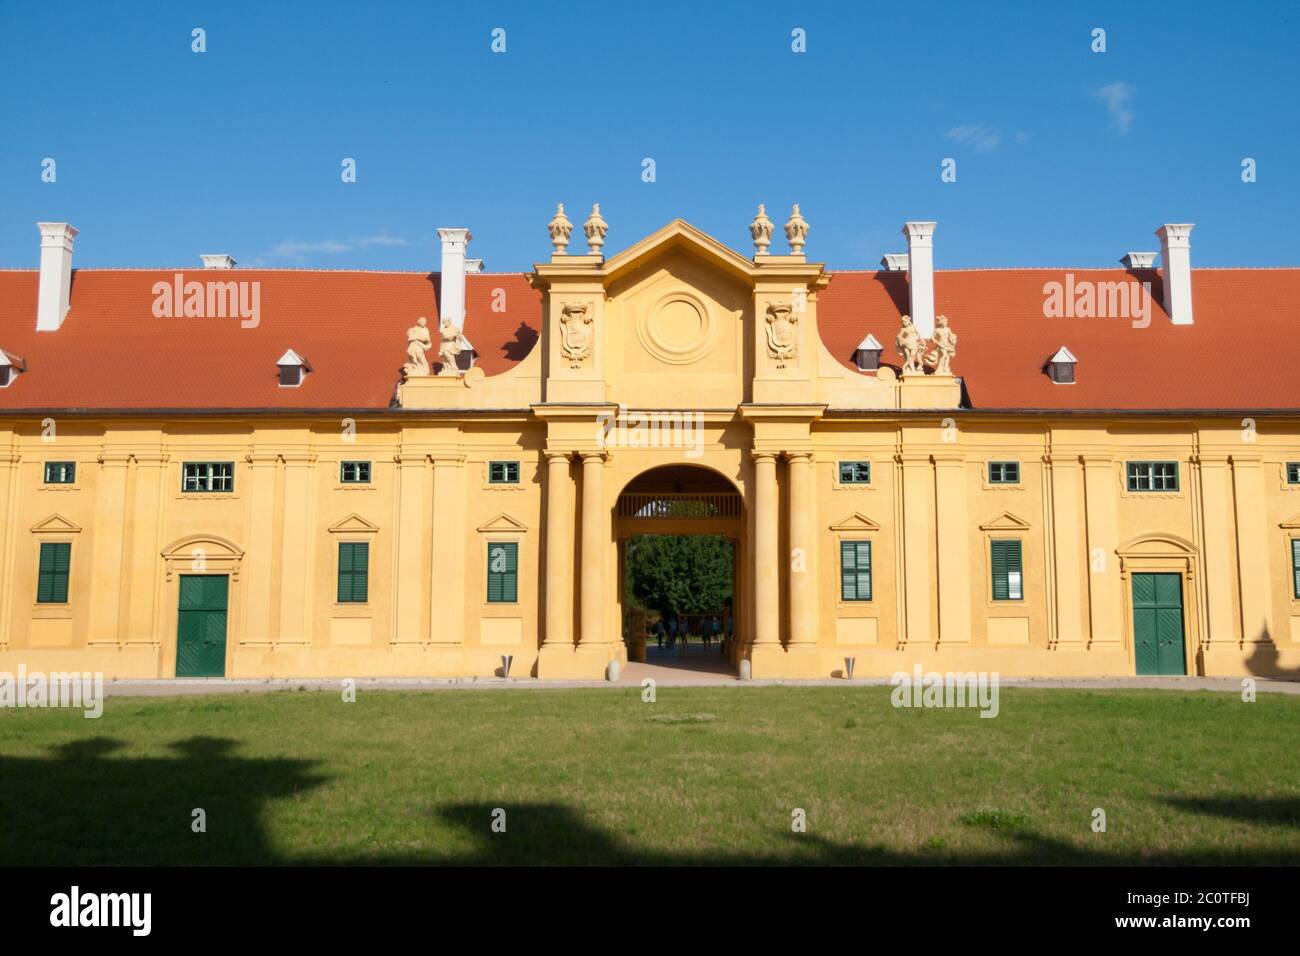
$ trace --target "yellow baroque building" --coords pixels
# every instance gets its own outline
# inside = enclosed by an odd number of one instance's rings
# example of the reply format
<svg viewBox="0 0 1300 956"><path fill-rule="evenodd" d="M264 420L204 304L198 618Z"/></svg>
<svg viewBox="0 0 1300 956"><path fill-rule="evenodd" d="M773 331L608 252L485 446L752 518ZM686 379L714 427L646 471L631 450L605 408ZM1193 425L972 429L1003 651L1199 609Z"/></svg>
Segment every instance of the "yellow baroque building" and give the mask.
<svg viewBox="0 0 1300 956"><path fill-rule="evenodd" d="M1163 226L1160 253L1129 253L1120 269L933 270L934 223L907 223L906 248L870 270L831 272L805 255L808 228L797 207L784 228L790 251L769 252L773 225L761 211L749 228L757 251L747 257L679 219L609 258L599 211L584 223L588 252L569 251L571 225L561 210L549 225L554 253L526 274L489 274L467 256L468 230L444 229L438 273L238 269L228 256L205 256L203 270L73 270L73 227L42 222L40 269L0 271L0 670L101 671L108 677L492 676L510 654L515 675L595 679L642 650L622 608L623 544L637 533L724 534L735 543L733 660L758 678L838 676L852 657L857 677L924 668L1042 676L1300 674L1300 403L1296 399L1300 273L1294 269L1191 269L1189 224Z"/></svg>

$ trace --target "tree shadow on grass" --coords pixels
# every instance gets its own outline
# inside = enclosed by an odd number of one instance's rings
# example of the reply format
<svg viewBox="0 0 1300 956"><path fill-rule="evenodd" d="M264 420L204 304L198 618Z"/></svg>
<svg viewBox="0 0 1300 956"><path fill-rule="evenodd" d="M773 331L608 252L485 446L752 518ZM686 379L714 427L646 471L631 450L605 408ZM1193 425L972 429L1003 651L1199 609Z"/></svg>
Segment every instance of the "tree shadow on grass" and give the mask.
<svg viewBox="0 0 1300 956"><path fill-rule="evenodd" d="M53 748L50 757L0 757L0 866L23 866L157 864L166 865L228 865L284 862L269 843L262 817L268 801L295 797L317 787L327 779L314 771L314 762L284 758L250 758L236 756L234 740L197 736L173 743L171 757L114 758L124 742L104 737L89 738ZM207 833L193 831L195 809L205 811Z"/></svg>
<svg viewBox="0 0 1300 956"><path fill-rule="evenodd" d="M999 832L1001 847L983 852L932 850L901 851L887 847L835 843L817 835L815 819L804 834L768 830L777 848L763 851L689 850L667 852L646 848L635 834L606 830L592 824L580 808L556 802L505 805L505 833L492 830L497 805L483 801L436 804L431 813L443 839L450 830L465 848L459 851L356 854L285 850L271 841L264 818L275 802L300 799L328 781L315 760L237 757L233 740L195 736L172 744L169 757L115 757L123 742L99 736L54 748L49 757L0 757L0 866L186 865L402 865L406 866L589 865L620 866L786 865L886 866L981 865L1295 865L1300 863L1300 845L1283 829L1280 844L1267 850L1196 850L1149 854L1106 851L1106 836L1090 834L1092 846L1073 845L1018 826ZM1166 798L1167 805L1180 812L1296 828L1300 800L1243 795L1211 798ZM408 841L417 842L422 836L428 817L413 817ZM194 809L206 811L207 833L193 832ZM374 813L399 813L401 807L383 806ZM649 817L636 822L643 829L655 822Z"/></svg>

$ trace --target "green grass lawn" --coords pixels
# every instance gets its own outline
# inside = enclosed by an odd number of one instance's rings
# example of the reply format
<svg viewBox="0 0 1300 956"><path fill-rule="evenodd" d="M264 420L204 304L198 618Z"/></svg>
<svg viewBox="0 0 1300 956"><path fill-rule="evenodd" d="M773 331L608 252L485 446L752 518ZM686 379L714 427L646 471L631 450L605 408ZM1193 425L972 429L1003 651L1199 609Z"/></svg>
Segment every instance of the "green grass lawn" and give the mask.
<svg viewBox="0 0 1300 956"><path fill-rule="evenodd" d="M657 703L642 703L638 689L509 691L365 692L352 704L330 692L293 692L165 699L109 698L102 719L85 720L79 711L4 710L0 717L0 864L551 863L577 864L814 863L919 864L973 863L1300 864L1300 697L1265 694L1249 705L1230 693L1003 689L999 717L981 720L975 710L893 709L888 687L660 689ZM191 832L192 809L206 810L207 833ZM806 810L807 833L792 833L793 809ZM1091 831L1092 811L1105 809L1107 833ZM491 832L492 812L506 810L506 833Z"/></svg>

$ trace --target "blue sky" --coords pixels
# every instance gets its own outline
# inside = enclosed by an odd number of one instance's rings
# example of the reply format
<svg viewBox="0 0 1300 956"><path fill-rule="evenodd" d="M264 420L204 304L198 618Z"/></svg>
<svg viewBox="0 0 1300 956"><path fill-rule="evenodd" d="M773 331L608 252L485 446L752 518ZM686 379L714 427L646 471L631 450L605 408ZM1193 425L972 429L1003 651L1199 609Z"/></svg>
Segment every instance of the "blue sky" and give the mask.
<svg viewBox="0 0 1300 956"><path fill-rule="evenodd" d="M560 199L577 225L597 200L610 227L607 250L619 250L679 215L748 255L748 224L760 200L780 227L795 200L811 225L808 254L836 268L874 268L882 254L906 248L899 229L906 219L937 219L936 267L1105 266L1127 251L1159 248L1153 232L1162 222L1194 221L1193 265L1300 265L1298 80L1300 6L1290 2L1225 4L745 3L319 3L167 2L33 4L0 0L0 267L35 267L39 220L68 220L78 227L77 266L197 266L200 252L228 252L246 265L419 269L435 266L436 226L469 225L489 271L521 271L549 254L545 225ZM207 53L190 51L194 27L206 29ZM357 160L357 182L340 181L345 156ZM957 182L940 182L941 162L957 160ZM1241 182L1245 157L1256 159L1258 182ZM806 29L807 53L791 51L793 29ZM1096 26L1106 30L1106 53L1089 50ZM41 182L44 158L56 159L57 182ZM491 52L492 31L506 30L506 53ZM644 158L655 159L656 182L641 181Z"/></svg>

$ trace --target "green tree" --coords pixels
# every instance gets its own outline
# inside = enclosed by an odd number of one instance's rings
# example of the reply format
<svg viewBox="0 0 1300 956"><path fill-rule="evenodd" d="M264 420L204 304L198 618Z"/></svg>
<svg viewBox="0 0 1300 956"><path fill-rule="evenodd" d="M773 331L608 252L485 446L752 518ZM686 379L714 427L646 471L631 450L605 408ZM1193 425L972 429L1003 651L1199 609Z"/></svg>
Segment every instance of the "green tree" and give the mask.
<svg viewBox="0 0 1300 956"><path fill-rule="evenodd" d="M640 535L628 542L625 556L626 596L640 606L665 613L701 613L720 610L732 597L733 552L731 542L724 537L716 535Z"/></svg>

